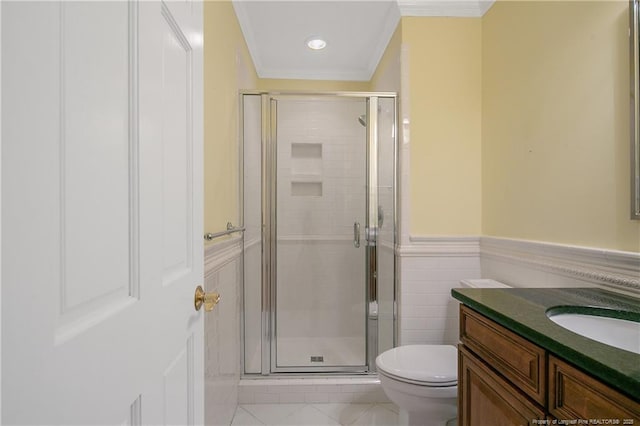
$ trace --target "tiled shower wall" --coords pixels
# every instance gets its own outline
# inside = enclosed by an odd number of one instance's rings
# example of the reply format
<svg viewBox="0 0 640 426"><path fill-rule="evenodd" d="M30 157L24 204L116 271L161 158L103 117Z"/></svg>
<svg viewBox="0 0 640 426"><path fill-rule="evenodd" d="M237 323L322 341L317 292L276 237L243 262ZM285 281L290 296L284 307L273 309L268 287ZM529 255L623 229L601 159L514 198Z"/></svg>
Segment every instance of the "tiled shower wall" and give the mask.
<svg viewBox="0 0 640 426"><path fill-rule="evenodd" d="M366 99L353 97L300 99L282 97L273 106L277 112L277 208L273 210L277 217L277 267L278 365L323 365L311 362L310 356L325 356L325 365L364 365L365 295L365 279L366 129L357 119L366 112ZM252 95L244 98L244 151L245 269L245 373L260 373L261 347L261 233L260 200L261 178L260 155L261 151L260 98ZM377 280L385 283L379 295L378 326L381 348L392 347L393 275L393 190L394 178L393 159L394 113L395 102L393 98L380 99L379 110L380 154L379 179L381 208L378 215L385 219L379 235L381 247L378 260L383 271ZM360 247L354 247L354 223L360 223Z"/></svg>
<svg viewBox="0 0 640 426"><path fill-rule="evenodd" d="M335 100L283 100L278 103L277 137L278 141L277 166L278 201L278 234L280 238L308 235L321 237L351 235L354 221L364 222L365 205L366 141L365 129L358 121L358 117L365 112L365 102L361 98Z"/></svg>
<svg viewBox="0 0 640 426"><path fill-rule="evenodd" d="M353 243L353 227L356 222L362 224L360 232L364 233L365 203L366 141L365 129L358 121L358 117L366 112L364 99L352 99L302 100L282 100L278 102L277 195L277 318L277 363L283 366L318 365L363 365L365 361L365 336L364 286L356 284L364 282L365 244L356 249ZM310 362L310 356L322 356L325 362Z"/></svg>

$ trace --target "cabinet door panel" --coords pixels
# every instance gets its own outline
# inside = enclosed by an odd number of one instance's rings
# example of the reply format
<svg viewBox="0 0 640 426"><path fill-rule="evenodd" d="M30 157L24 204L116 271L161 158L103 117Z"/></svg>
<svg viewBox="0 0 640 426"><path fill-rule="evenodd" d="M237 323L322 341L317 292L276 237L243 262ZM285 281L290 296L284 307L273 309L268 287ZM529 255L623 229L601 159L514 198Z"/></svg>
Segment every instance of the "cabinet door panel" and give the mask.
<svg viewBox="0 0 640 426"><path fill-rule="evenodd" d="M634 401L602 384L568 364L550 354L549 359L549 412L559 419L604 419L618 420L620 424L640 424L640 403ZM635 423L624 423L632 420Z"/></svg>
<svg viewBox="0 0 640 426"><path fill-rule="evenodd" d="M460 317L460 337L462 342L486 361L498 372L514 384L539 404L545 404L545 353L543 349L499 325L467 307L461 304Z"/></svg>
<svg viewBox="0 0 640 426"><path fill-rule="evenodd" d="M531 402L516 389L493 372L462 345L459 345L459 417L459 425L464 426L475 426L489 423L494 426L504 426L531 425L533 420L546 419L543 410Z"/></svg>

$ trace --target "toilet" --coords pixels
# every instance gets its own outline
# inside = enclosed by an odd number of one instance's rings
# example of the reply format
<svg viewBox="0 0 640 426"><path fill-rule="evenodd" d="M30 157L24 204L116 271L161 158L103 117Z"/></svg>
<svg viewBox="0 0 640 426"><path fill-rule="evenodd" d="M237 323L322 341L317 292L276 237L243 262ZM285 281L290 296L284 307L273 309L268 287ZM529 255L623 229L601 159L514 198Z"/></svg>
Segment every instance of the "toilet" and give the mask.
<svg viewBox="0 0 640 426"><path fill-rule="evenodd" d="M391 349L379 355L376 359L376 366L383 390L389 399L400 408L400 421L402 425L436 426L455 425L457 412L457 348L451 345L407 345ZM505 288L510 287L492 279L470 279L461 281L461 286L469 288Z"/></svg>

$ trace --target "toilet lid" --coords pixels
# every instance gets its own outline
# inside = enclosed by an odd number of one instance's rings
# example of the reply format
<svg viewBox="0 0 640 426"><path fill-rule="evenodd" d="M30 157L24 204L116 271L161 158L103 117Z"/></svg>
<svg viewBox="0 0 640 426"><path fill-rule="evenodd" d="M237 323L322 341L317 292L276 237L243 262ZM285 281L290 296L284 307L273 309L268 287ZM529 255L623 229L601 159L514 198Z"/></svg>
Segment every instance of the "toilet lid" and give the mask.
<svg viewBox="0 0 640 426"><path fill-rule="evenodd" d="M408 345L391 349L378 356L376 360L376 365L379 371L411 382L422 382L441 386L457 384L457 350L454 346L446 345Z"/></svg>

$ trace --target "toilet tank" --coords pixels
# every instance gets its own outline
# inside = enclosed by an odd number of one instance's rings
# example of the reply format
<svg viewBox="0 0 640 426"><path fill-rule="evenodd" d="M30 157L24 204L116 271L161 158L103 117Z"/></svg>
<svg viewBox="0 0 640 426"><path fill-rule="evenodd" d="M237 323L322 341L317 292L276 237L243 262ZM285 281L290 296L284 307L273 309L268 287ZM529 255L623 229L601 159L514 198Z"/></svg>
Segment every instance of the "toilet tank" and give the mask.
<svg viewBox="0 0 640 426"><path fill-rule="evenodd" d="M465 279L460 281L462 287L467 288L510 288L510 286L498 281L491 279Z"/></svg>
<svg viewBox="0 0 640 426"><path fill-rule="evenodd" d="M498 281L491 279L464 279L460 281L460 287L467 288L510 288L510 286ZM455 345L459 340L459 317L457 313L454 320L445 332L445 343ZM459 308L460 302L452 297L450 297L450 312L456 312Z"/></svg>

